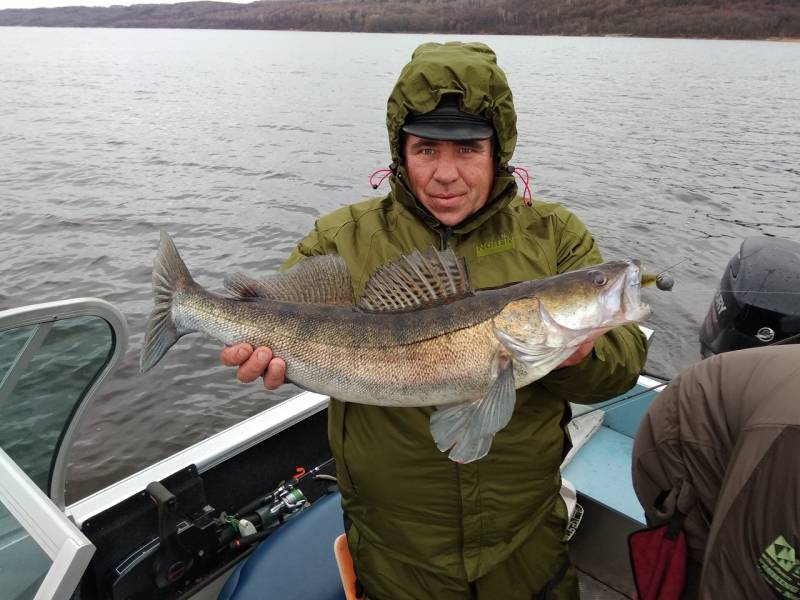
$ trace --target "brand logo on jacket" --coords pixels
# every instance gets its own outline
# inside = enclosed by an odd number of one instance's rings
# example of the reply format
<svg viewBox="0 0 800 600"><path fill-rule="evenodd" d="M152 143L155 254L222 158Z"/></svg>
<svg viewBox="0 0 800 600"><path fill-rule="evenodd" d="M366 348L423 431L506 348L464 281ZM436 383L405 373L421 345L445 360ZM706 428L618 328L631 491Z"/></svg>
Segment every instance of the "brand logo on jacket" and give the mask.
<svg viewBox="0 0 800 600"><path fill-rule="evenodd" d="M758 559L757 563L760 573L764 579L781 597L789 599L800 599L800 561L797 560L795 548L781 535L777 537L773 543L768 546Z"/></svg>
<svg viewBox="0 0 800 600"><path fill-rule="evenodd" d="M723 298L720 292L717 292L714 298L714 303L717 314L720 315L726 310L726 306Z"/></svg>
<svg viewBox="0 0 800 600"><path fill-rule="evenodd" d="M513 236L509 233L504 233L500 238L479 244L476 249L478 258L511 250L514 248Z"/></svg>

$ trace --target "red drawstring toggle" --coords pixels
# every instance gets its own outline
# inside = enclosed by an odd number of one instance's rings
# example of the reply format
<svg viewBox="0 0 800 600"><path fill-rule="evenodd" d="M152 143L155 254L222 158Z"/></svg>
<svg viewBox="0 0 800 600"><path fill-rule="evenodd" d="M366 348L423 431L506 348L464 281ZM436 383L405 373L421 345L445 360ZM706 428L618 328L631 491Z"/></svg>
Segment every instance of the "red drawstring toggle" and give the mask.
<svg viewBox="0 0 800 600"><path fill-rule="evenodd" d="M516 167L509 165L507 168L509 172L518 176L522 182L524 187L522 196L524 204L527 206L532 206L532 194L529 186L530 178L528 170L522 167Z"/></svg>
<svg viewBox="0 0 800 600"><path fill-rule="evenodd" d="M383 168L375 171L369 175L369 184L373 189L377 189L383 182L386 178L393 174L393 170L390 168ZM377 183L374 183L373 179L379 174L383 174L380 178Z"/></svg>

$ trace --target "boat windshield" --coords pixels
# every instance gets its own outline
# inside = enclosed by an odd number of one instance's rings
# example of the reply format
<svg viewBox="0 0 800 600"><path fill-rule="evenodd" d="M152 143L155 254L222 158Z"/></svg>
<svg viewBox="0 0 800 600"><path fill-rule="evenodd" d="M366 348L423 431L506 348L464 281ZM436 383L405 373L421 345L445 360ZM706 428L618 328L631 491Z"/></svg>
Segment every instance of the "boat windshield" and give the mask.
<svg viewBox="0 0 800 600"><path fill-rule="evenodd" d="M16 600L32 600L51 566L52 561L47 554L34 540L27 532L24 527L8 510L4 505L0 502L0 562L4 573L3 580L4 597Z"/></svg>
<svg viewBox="0 0 800 600"><path fill-rule="evenodd" d="M18 600L71 597L94 551L94 546L64 514L64 488L68 454L82 417L101 383L121 359L127 344L127 329L123 315L110 303L94 298L78 298L0 311L0 571L4 597Z"/></svg>
<svg viewBox="0 0 800 600"><path fill-rule="evenodd" d="M114 334L108 322L97 316L78 316L52 322L23 326L0 332L0 446L45 493L49 494L51 471L59 446L76 408L109 361L114 345Z"/></svg>
<svg viewBox="0 0 800 600"><path fill-rule="evenodd" d="M64 510L64 491L68 460L74 438L99 386L120 361L127 347L127 327L124 317L117 308L103 300L95 298L77 298L0 311L0 447L8 456L59 509Z"/></svg>

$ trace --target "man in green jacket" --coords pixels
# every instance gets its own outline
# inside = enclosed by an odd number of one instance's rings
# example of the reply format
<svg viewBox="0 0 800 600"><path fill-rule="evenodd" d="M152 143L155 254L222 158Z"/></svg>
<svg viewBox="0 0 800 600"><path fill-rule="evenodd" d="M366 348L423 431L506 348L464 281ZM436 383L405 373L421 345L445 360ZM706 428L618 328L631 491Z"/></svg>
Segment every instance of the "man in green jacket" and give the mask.
<svg viewBox="0 0 800 600"><path fill-rule="evenodd" d="M577 598L577 582L564 540L566 509L560 498L560 462L571 445L564 429L570 418L568 401L598 402L631 388L645 361L645 339L634 325L613 330L582 346L555 371L518 391L514 417L496 436L487 457L469 464L455 464L430 441L430 408L386 408L331 400L329 411L329 442L336 461L344 511L350 523L348 542L359 579L371 600ZM516 118L511 91L491 49L482 44L430 43L419 46L402 72L388 100L387 123L392 160L391 190L386 196L347 206L321 218L288 259L286 267L308 256L335 252L347 260L357 297L374 269L416 249L450 247L467 262L474 287L484 288L544 277L602 262L599 250L585 226L563 206L536 201L531 207L518 196L510 162L516 142ZM284 382L285 363L268 349L238 345L223 350L223 363L238 367L238 379L249 382L263 376L265 387L272 389Z"/></svg>

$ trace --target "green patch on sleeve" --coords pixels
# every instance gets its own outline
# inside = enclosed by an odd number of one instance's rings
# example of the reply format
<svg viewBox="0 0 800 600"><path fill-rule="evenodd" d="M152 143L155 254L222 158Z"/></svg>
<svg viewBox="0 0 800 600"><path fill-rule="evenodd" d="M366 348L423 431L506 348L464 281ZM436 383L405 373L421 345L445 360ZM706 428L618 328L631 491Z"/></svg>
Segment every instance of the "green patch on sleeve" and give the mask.
<svg viewBox="0 0 800 600"><path fill-rule="evenodd" d="M797 559L795 549L783 536L779 536L766 549L758 559L758 568L761 575L771 588L777 592L781 597L793 600L800 600L800 563Z"/></svg>

